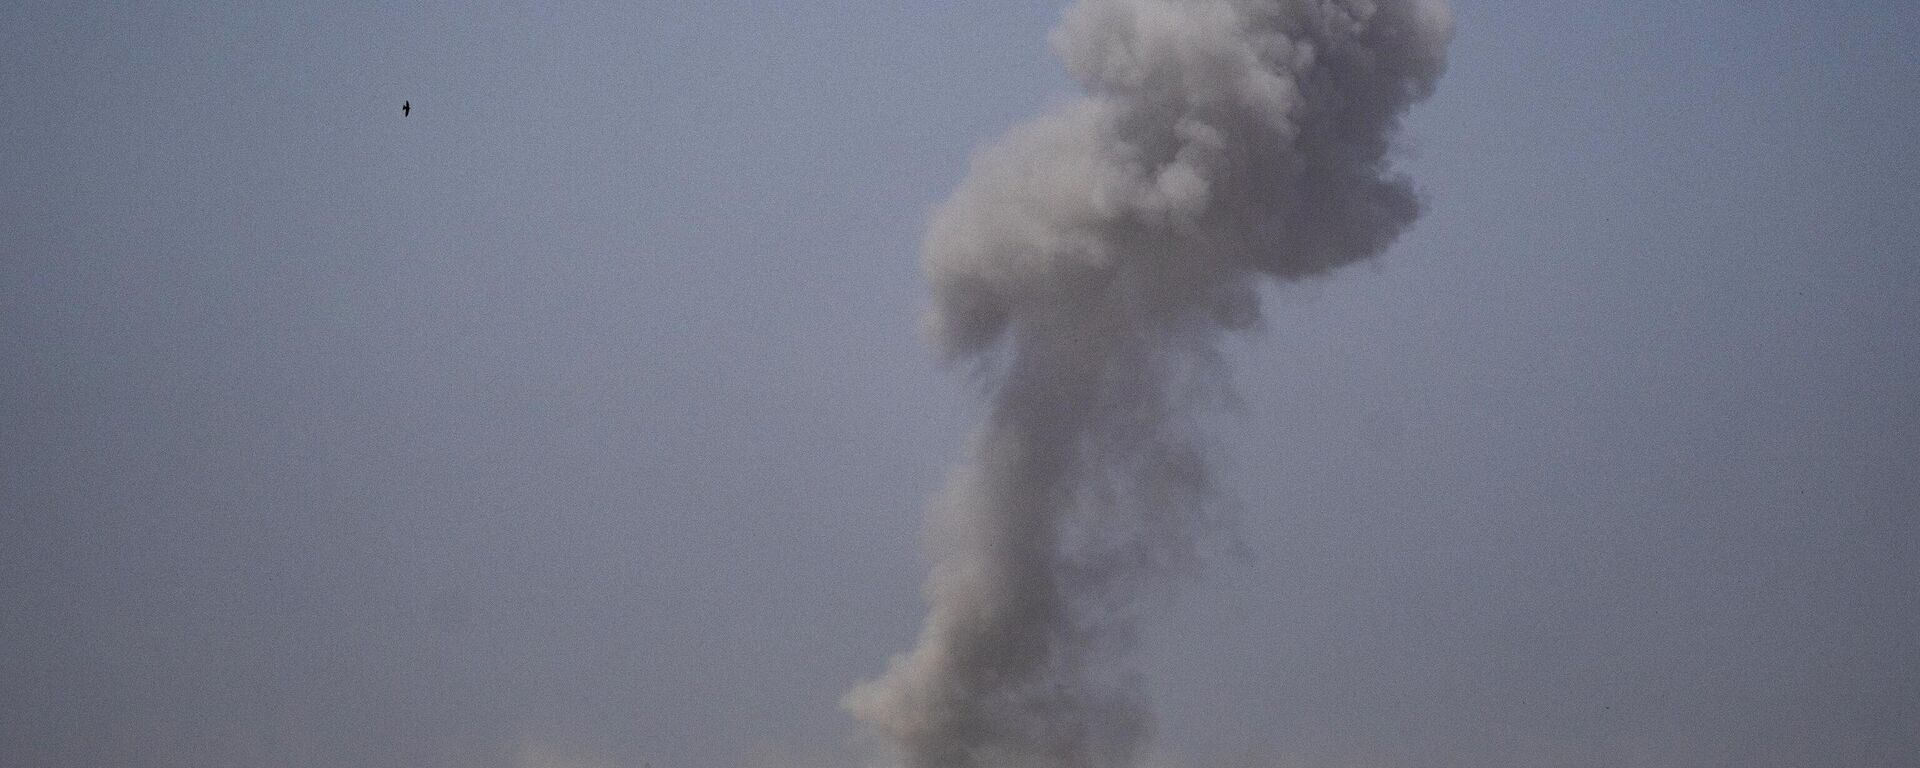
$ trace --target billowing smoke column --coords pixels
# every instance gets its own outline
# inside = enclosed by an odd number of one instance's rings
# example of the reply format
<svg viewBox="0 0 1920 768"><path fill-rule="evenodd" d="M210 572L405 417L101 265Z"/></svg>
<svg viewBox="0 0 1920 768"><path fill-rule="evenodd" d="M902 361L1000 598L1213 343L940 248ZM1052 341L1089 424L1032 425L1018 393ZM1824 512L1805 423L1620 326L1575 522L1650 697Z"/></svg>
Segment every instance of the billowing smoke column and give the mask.
<svg viewBox="0 0 1920 768"><path fill-rule="evenodd" d="M1194 425L1196 407L1225 393L1214 349L1221 333L1259 325L1258 282L1309 276L1379 253L1415 219L1420 207L1407 179L1388 173L1385 157L1403 111L1430 93L1443 67L1451 20L1443 0L1079 0L1067 10L1052 42L1088 95L1018 129L977 158L968 178L934 217L923 250L934 296L927 324L944 356L976 365L990 388L991 414L929 514L929 612L916 647L846 696L845 706L884 737L904 768L1105 768L1132 764L1149 730L1143 699L1114 660L1131 635L1128 601L1188 563L1220 508Z"/></svg>

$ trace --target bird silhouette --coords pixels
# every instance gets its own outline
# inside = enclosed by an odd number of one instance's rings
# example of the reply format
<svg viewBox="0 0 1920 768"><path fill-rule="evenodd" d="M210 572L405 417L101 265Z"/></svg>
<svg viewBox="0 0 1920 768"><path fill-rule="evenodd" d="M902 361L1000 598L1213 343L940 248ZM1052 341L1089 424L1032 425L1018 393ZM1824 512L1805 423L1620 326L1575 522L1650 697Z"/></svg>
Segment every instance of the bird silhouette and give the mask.
<svg viewBox="0 0 1920 768"><path fill-rule="evenodd" d="M403 110L403 117L410 115L410 100L406 101L403 101L402 112Z"/></svg>

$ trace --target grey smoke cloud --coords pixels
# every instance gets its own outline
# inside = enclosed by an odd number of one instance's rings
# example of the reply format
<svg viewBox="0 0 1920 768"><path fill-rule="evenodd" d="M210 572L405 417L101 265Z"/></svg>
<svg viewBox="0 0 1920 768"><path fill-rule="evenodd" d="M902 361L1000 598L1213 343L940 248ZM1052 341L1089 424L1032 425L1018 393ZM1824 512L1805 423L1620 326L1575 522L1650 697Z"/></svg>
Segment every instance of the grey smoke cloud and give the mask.
<svg viewBox="0 0 1920 768"><path fill-rule="evenodd" d="M1052 44L1087 94L1016 130L977 157L967 178L933 218L922 251L933 294L927 330L944 359L977 366L989 386L990 410L960 467L928 511L929 611L916 646L845 696L845 707L887 739L907 768L1087 768L1133 764L1151 723L1143 697L1115 660L1130 638L1129 599L1189 563L1221 509L1194 417L1225 392L1215 349L1220 334L1259 326L1258 283L1307 277L1377 254L1415 220L1420 206L1407 178L1392 174L1385 159L1402 113L1431 92L1442 70L1452 21L1442 0L1079 0L1065 12Z"/></svg>

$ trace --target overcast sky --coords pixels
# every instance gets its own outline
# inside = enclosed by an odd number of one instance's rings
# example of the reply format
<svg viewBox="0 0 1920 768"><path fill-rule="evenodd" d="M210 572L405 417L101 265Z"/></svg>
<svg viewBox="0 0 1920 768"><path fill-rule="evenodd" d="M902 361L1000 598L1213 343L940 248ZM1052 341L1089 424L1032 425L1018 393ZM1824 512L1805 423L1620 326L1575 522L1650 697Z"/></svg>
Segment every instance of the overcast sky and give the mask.
<svg viewBox="0 0 1920 768"><path fill-rule="evenodd" d="M1072 92L1045 45L1059 2L718 2L581 5L12 2L0 6L0 764L12 766L384 766L846 768L860 754L838 697L912 644L920 618L919 517L981 408L965 372L941 370L918 338L920 231L978 147ZM1397 163L1414 176L1430 211L1383 259L1269 293L1267 330L1227 346L1241 404L1215 421L1239 521L1200 575L1154 605L1136 656L1159 717L1155 761L1174 766L1903 766L1920 754L1920 500L1920 7L1907 2L1458 2L1449 74L1411 117Z"/></svg>

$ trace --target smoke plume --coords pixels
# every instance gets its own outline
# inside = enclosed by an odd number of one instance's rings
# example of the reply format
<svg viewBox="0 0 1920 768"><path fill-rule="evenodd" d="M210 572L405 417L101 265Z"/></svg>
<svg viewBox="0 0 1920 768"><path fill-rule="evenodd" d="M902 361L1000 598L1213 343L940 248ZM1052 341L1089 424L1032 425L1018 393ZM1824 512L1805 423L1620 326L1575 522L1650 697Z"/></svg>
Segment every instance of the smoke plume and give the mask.
<svg viewBox="0 0 1920 768"><path fill-rule="evenodd" d="M928 613L917 646L845 696L845 707L887 739L904 768L1111 768L1134 763L1150 720L1140 695L1114 660L1131 635L1128 601L1188 563L1220 507L1194 421L1199 405L1223 395L1226 385L1215 359L1219 335L1259 325L1259 281L1310 276L1379 253L1415 219L1420 207L1407 179L1389 173L1385 157L1403 111L1430 93L1443 67L1451 20L1443 0L1079 0L1067 9L1051 41L1087 94L1016 130L977 157L967 178L933 218L922 253L933 291L928 329L945 359L976 365L990 388L990 413L928 517Z"/></svg>

